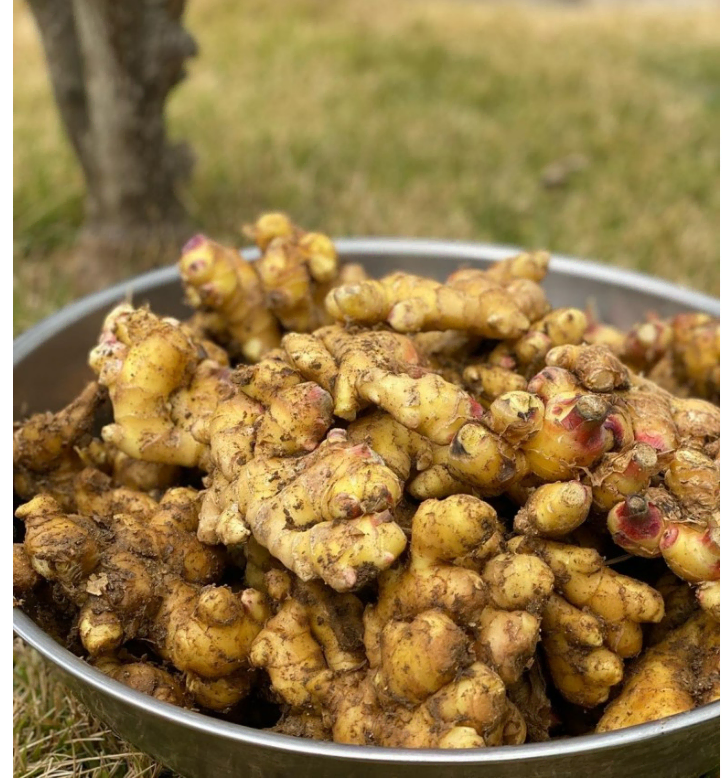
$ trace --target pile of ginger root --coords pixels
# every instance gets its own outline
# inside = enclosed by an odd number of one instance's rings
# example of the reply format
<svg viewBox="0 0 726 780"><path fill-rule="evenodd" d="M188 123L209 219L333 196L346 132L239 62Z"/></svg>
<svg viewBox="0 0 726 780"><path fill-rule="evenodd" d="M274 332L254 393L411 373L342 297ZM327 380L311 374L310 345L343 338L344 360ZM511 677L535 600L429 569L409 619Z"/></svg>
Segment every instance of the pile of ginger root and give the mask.
<svg viewBox="0 0 726 780"><path fill-rule="evenodd" d="M483 268L456 268L444 283L400 271L372 281L361 266L341 263L330 238L296 227L285 214L269 213L243 229L260 250L253 261L199 234L184 246L178 269L193 316L184 322L123 302L108 314L88 361L96 377L64 410L33 415L14 428L14 601L54 637L104 673L158 699L292 736L393 747L466 748L508 745L618 729L692 709L719 698L719 322L708 315L651 316L625 333L576 308L552 308L540 284L549 269L547 252L526 252Z"/></svg>

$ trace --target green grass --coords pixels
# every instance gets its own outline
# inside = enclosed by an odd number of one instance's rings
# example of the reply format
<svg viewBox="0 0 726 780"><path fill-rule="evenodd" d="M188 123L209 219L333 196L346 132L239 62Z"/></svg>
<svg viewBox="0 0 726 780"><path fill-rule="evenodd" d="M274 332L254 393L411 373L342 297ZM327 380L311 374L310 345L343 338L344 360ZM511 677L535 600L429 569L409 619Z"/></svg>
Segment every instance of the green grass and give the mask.
<svg viewBox="0 0 726 780"><path fill-rule="evenodd" d="M657 7L568 8L415 0L407 3L295 0L276 3L274 13L263 0L193 0L187 22L202 52L168 106L170 134L190 141L198 156L195 177L183 195L198 227L223 239L238 240L237 226L265 208L288 209L299 223L338 234L402 235L484 240L548 248L646 271L714 293L718 283L718 131L719 45L717 5L663 10ZM16 4L15 57L24 67L15 69L15 258L17 329L78 294L89 268L67 261L82 215L82 179L56 118L32 21L25 7ZM102 284L131 272L118 265L92 277ZM553 168L562 170L559 187L545 187L541 178ZM574 154L581 164L568 174L568 161ZM39 294L38 276L48 292Z"/></svg>
<svg viewBox="0 0 726 780"><path fill-rule="evenodd" d="M168 110L171 136L190 141L198 156L194 178L183 196L198 227L223 240L239 241L238 225L267 208L288 210L300 224L339 235L399 235L481 240L542 247L642 270L715 294L719 275L719 39L717 3L690 8L525 6L454 0L410 0L406 3L302 0L191 0L186 23L200 45L200 57L189 65L189 77L174 94ZM82 219L83 181L55 113L35 30L27 8L16 0L14 28L14 321L16 333L93 286L129 275L130 269L74 256L73 243ZM154 776L160 768L112 738L63 695L33 652L16 648L16 776Z"/></svg>

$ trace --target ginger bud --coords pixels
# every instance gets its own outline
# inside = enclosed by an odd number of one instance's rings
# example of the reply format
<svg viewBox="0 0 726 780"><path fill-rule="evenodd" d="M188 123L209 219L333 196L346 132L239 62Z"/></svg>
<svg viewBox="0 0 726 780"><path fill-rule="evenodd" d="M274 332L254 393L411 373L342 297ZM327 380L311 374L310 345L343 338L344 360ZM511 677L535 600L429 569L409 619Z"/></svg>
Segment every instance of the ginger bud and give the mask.
<svg viewBox="0 0 726 780"><path fill-rule="evenodd" d="M639 493L648 487L651 478L658 470L658 461L657 452L650 445L637 441L630 449L623 452L606 454L600 464L591 475L593 504L599 511L607 511L627 497Z"/></svg>
<svg viewBox="0 0 726 780"><path fill-rule="evenodd" d="M514 528L518 533L540 535L554 538L564 536L582 524L588 516L592 500L592 489L576 480L574 481L549 483L536 489L528 499L525 505L517 514L514 521Z"/></svg>
<svg viewBox="0 0 726 780"><path fill-rule="evenodd" d="M504 394L495 399L484 416L483 421L488 428L502 437L513 446L517 446L534 435L542 427L544 416L544 404L533 394L522 391L512 391Z"/></svg>
<svg viewBox="0 0 726 780"><path fill-rule="evenodd" d="M684 523L673 523L665 531L660 541L660 548L662 555L670 569L678 576L686 581L695 583L707 580L718 580L720 571L720 546L714 539L711 529L705 529L691 526Z"/></svg>
<svg viewBox="0 0 726 780"><path fill-rule="evenodd" d="M292 238L295 233L295 228L291 220L286 214L279 212L269 212L260 216L253 225L244 225L242 231L247 237L255 241L260 250L264 252L271 241L276 238Z"/></svg>
<svg viewBox="0 0 726 780"><path fill-rule="evenodd" d="M630 384L629 373L627 369L607 347L592 345L580 345L566 344L552 349L547 353L546 360L547 364L562 367L572 372L581 384L588 390L594 392L604 393L619 389L627 389Z"/></svg>
<svg viewBox="0 0 726 780"><path fill-rule="evenodd" d="M448 468L454 477L472 485L484 493L494 495L501 494L508 483L515 481L525 471L525 464L521 454L512 448L506 441L479 424L473 423L461 426L450 446Z"/></svg>
<svg viewBox="0 0 726 780"><path fill-rule="evenodd" d="M562 394L574 392L578 390L578 386L574 376L570 372L565 369L554 366L548 366L531 378L527 386L527 391L537 396L546 403L555 396Z"/></svg>
<svg viewBox="0 0 726 780"><path fill-rule="evenodd" d="M647 322L635 325L626 335L623 347L623 355L627 362L637 370L643 370L653 366L664 356L671 345L673 338L673 332L669 322L654 318Z"/></svg>
<svg viewBox="0 0 726 780"><path fill-rule="evenodd" d="M525 368L529 369L528 374L536 370L542 366L546 356L553 346L553 340L544 332L535 330L528 333L524 336L517 340L513 346L513 351L519 365Z"/></svg>
<svg viewBox="0 0 726 780"><path fill-rule="evenodd" d="M654 503L650 502L642 495L632 495L611 509L608 515L607 524L614 541L621 547L627 551L642 557L660 557L660 543L666 528L666 522L660 510Z"/></svg>
<svg viewBox="0 0 726 780"><path fill-rule="evenodd" d="M570 479L576 476L580 468L592 466L612 445L614 440L605 426L612 409L604 397L589 394L569 393L552 397L546 406L543 426L533 437L522 444L530 469L540 478L550 481Z"/></svg>
<svg viewBox="0 0 726 780"><path fill-rule="evenodd" d="M299 240L299 247L306 258L310 274L315 281L323 283L332 281L335 277L338 269L338 256L332 240L323 233L304 233Z"/></svg>

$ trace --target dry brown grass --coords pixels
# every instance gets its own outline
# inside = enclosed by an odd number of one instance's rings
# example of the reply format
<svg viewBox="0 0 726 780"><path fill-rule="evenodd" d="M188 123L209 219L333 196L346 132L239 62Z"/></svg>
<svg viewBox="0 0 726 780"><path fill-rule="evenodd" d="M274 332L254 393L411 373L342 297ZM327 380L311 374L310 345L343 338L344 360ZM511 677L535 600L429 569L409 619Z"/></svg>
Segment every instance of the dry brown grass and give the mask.
<svg viewBox="0 0 726 780"><path fill-rule="evenodd" d="M13 763L13 777L79 778L92 777L159 777L163 767L117 738L101 724L89 717L81 705L69 694L35 651L16 638L14 642L14 682L13 713L14 720Z"/></svg>

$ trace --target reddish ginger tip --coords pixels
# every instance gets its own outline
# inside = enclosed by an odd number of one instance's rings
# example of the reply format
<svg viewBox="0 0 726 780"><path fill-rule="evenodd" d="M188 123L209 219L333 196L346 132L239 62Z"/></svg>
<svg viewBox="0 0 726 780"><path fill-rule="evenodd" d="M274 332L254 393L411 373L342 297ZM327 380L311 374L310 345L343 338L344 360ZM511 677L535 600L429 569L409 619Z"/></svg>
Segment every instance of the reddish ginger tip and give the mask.
<svg viewBox="0 0 726 780"><path fill-rule="evenodd" d="M667 549L674 545L679 535L679 530L677 526L671 525L665 532L662 537L659 546L662 549Z"/></svg>
<svg viewBox="0 0 726 780"><path fill-rule="evenodd" d="M209 240L203 233L198 233L190 238L184 245L181 252L185 253L192 250Z"/></svg>
<svg viewBox="0 0 726 780"><path fill-rule="evenodd" d="M481 419L484 413L484 410L481 404L474 399L470 397L469 401L470 409L470 415L475 419Z"/></svg>
<svg viewBox="0 0 726 780"><path fill-rule="evenodd" d="M661 435L654 435L644 432L637 432L635 435L635 441L647 444L653 447L656 451L661 452L665 451L667 448Z"/></svg>
<svg viewBox="0 0 726 780"><path fill-rule="evenodd" d="M648 539L656 539L664 526L658 508L648 502L646 510L640 511L640 506L634 507L635 500L641 497L634 496L616 512L619 522L617 534L621 538L636 541Z"/></svg>

